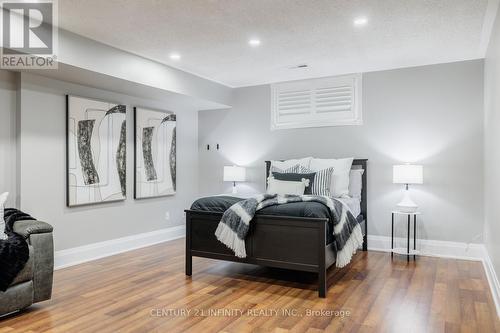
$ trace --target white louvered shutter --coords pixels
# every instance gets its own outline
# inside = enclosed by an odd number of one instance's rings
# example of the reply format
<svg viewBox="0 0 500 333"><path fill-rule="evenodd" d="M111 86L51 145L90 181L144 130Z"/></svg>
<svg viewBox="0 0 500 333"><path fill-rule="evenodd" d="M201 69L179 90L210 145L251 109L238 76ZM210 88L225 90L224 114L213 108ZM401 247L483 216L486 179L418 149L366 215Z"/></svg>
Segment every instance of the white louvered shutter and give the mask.
<svg viewBox="0 0 500 333"><path fill-rule="evenodd" d="M281 129L309 127L352 125L362 125L361 108L361 74L333 77L280 83L272 85L272 109L271 129Z"/></svg>

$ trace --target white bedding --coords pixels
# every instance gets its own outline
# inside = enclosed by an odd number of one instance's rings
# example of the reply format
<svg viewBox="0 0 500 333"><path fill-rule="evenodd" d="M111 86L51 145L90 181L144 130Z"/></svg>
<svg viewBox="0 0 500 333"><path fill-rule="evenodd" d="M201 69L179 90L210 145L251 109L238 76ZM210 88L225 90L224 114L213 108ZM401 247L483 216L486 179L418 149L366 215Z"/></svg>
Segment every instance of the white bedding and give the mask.
<svg viewBox="0 0 500 333"><path fill-rule="evenodd" d="M337 198L337 199L342 202L348 207L352 214L356 217L361 214L360 199L346 196L347 197Z"/></svg>

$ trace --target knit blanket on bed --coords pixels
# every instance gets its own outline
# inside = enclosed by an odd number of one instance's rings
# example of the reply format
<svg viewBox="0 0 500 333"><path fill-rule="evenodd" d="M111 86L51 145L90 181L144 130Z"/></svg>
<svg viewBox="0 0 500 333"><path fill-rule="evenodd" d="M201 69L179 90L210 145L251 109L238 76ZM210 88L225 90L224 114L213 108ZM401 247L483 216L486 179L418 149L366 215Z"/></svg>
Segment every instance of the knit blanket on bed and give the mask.
<svg viewBox="0 0 500 333"><path fill-rule="evenodd" d="M361 228L358 221L341 201L325 196L303 195L287 195L263 194L238 202L225 211L215 233L216 237L220 241L233 251L237 257L246 258L245 239L250 227L250 223L257 211L269 206L298 202L305 202L307 201L318 202L325 205L330 211L332 218L335 247L336 253L336 267L344 267L349 263L359 247L363 244L363 238Z"/></svg>

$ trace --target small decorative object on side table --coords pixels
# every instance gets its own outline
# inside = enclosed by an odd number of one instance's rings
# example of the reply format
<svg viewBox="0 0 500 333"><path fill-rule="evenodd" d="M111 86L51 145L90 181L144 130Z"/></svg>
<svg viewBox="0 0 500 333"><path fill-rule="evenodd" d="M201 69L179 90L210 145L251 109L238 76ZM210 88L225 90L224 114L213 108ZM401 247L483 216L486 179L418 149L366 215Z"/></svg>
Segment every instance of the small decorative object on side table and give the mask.
<svg viewBox="0 0 500 333"><path fill-rule="evenodd" d="M417 216L422 214L418 212L410 212L392 211L392 222L391 245L391 256L392 258L394 253L408 256L407 257L408 262L412 254L416 260L416 255L420 254L416 249L416 230ZM394 228L395 216L399 215L407 215L407 248L394 248ZM413 217L413 250L410 250L410 244L411 222L411 217Z"/></svg>

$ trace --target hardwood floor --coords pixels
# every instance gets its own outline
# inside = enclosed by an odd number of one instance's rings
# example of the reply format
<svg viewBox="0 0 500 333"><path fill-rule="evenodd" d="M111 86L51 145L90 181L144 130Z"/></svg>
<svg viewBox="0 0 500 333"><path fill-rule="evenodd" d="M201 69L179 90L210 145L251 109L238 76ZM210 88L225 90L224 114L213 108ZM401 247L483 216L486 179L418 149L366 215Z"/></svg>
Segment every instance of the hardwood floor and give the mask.
<svg viewBox="0 0 500 333"><path fill-rule="evenodd" d="M213 332L322 332L500 332L500 326L481 262L422 257L408 264L403 257L391 259L390 254L378 252L358 252L350 265L343 269L331 268L328 273L329 290L326 299L318 299L314 274L193 258L193 278L184 277L184 240L182 239L56 271L53 299L32 307L21 313L0 320L0 333L9 332Z"/></svg>

